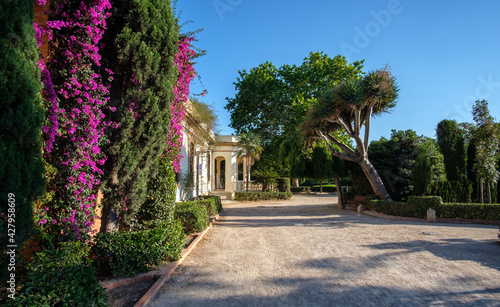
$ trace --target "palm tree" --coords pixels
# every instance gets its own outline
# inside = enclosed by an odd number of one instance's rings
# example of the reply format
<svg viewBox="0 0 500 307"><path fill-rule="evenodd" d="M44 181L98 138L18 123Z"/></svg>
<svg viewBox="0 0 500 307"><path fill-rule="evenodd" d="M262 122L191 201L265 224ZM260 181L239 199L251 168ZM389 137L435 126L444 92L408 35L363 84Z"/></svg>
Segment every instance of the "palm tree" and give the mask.
<svg viewBox="0 0 500 307"><path fill-rule="evenodd" d="M240 148L238 152L237 157L245 156L246 162L246 187L247 193L249 189L250 169L251 165L256 161L260 159L260 155L264 149L260 144L260 138L255 134L250 132L239 135L238 145Z"/></svg>
<svg viewBox="0 0 500 307"><path fill-rule="evenodd" d="M262 192L266 192L270 187L277 184L277 180L275 179L279 177L279 174L271 167L272 168L261 169L255 170L254 173L255 179L255 183L260 184L262 184Z"/></svg>
<svg viewBox="0 0 500 307"><path fill-rule="evenodd" d="M362 168L376 195L383 200L392 200L378 173L368 159L368 149L369 135L372 115L378 115L388 111L395 106L399 90L395 78L387 68L368 73L365 77L346 80L335 87L325 91L308 113L306 120L301 127L302 133L308 138L318 138L323 139L334 156L357 163ZM334 132L343 129L355 141L356 149L351 148L348 144L335 137ZM364 127L364 137L360 136ZM336 150L334 145L338 146L341 150Z"/></svg>

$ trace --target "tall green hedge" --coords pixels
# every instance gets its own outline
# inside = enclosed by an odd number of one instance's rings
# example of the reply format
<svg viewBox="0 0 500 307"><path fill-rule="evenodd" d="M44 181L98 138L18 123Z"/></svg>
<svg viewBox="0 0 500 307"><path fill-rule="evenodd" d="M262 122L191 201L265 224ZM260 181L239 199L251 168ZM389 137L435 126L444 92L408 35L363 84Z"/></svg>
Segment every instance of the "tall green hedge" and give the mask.
<svg viewBox="0 0 500 307"><path fill-rule="evenodd" d="M462 181L440 181L432 182L429 194L439 196L442 198L444 202L459 202L466 203L471 202L472 186L472 182L464 180Z"/></svg>
<svg viewBox="0 0 500 307"><path fill-rule="evenodd" d="M0 27L1 31L0 40L0 212L3 216L0 225L0 245L1 258L0 265L0 281L6 276L7 268L5 261L5 249L8 244L20 246L24 241L30 237L33 227L33 215L32 204L35 199L43 194L45 184L41 142L41 127L44 117L41 95L40 71L37 66L38 54L33 23L33 0L2 0L0 6ZM16 227L13 241L7 241L7 218L8 213L14 219L9 223Z"/></svg>
<svg viewBox="0 0 500 307"><path fill-rule="evenodd" d="M290 192L291 185L290 184L290 178L285 177L281 177L276 179L278 184L278 191L281 192Z"/></svg>

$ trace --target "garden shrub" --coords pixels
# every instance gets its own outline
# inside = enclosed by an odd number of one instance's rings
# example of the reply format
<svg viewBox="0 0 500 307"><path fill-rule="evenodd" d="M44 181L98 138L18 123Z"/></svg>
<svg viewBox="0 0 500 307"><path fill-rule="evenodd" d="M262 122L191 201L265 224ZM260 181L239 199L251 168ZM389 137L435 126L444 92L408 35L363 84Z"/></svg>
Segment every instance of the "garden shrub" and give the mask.
<svg viewBox="0 0 500 307"><path fill-rule="evenodd" d="M456 202L467 203L471 202L472 186L472 182L465 180L461 181L438 181L431 184L430 194L433 195L441 196L444 202Z"/></svg>
<svg viewBox="0 0 500 307"><path fill-rule="evenodd" d="M175 213L176 218L182 222L185 235L202 231L208 227L209 218L206 206L196 201L188 201L190 202L178 203L177 205Z"/></svg>
<svg viewBox="0 0 500 307"><path fill-rule="evenodd" d="M281 192L289 192L291 191L290 178L285 177L281 177L276 179L278 183L277 185L278 187L278 191Z"/></svg>
<svg viewBox="0 0 500 307"><path fill-rule="evenodd" d="M427 210L430 208L435 209L437 218L479 219L477 220L499 220L500 216L500 204L471 204L449 203L442 203L441 197L437 196L425 196L421 197L415 196L411 196L407 203L382 201L380 200L369 200L366 209L385 214L408 217L426 218Z"/></svg>
<svg viewBox="0 0 500 307"><path fill-rule="evenodd" d="M440 207L436 212L437 216L441 218L455 218L470 219L487 220L491 220L495 221L500 219L500 204L480 204L474 203L468 204L450 203L446 203Z"/></svg>
<svg viewBox="0 0 500 307"><path fill-rule="evenodd" d="M83 243L78 241L76 242L68 242L62 243L60 249L46 250L42 251L36 254L27 268L27 274L24 286L14 300L8 300L8 306L108 306L107 297L103 288L98 284L90 258L88 257L89 247Z"/></svg>
<svg viewBox="0 0 500 307"><path fill-rule="evenodd" d="M177 220L170 222L165 222L152 229L137 231L118 232L98 233L95 237L95 243L91 250L96 259L95 265L100 276L132 276L142 272L146 272L165 261L177 260L180 256L184 245L184 235L182 229L182 223Z"/></svg>
<svg viewBox="0 0 500 307"><path fill-rule="evenodd" d="M293 193L291 192L236 192L235 195L235 200L240 201L247 201L268 200L286 200L290 199L293 195Z"/></svg>
<svg viewBox="0 0 500 307"><path fill-rule="evenodd" d="M297 187L291 187L291 192L294 193L308 192L310 191L310 187L309 186L305 187L304 186L301 186Z"/></svg>
<svg viewBox="0 0 500 307"><path fill-rule="evenodd" d="M206 196L201 196L202 199L208 200L214 203L214 204L216 208L216 214L218 214L222 211L223 207L222 206L222 202L220 196L212 195L204 195Z"/></svg>
<svg viewBox="0 0 500 307"><path fill-rule="evenodd" d="M370 200L366 208L368 210L390 215L403 216L408 216L407 213L408 212L407 208L406 203L402 202L387 201L381 200Z"/></svg>
<svg viewBox="0 0 500 307"><path fill-rule="evenodd" d="M337 192L337 190L335 186L323 186L322 189L323 192L329 192L333 193ZM316 192L320 192L320 187L311 187L311 191Z"/></svg>

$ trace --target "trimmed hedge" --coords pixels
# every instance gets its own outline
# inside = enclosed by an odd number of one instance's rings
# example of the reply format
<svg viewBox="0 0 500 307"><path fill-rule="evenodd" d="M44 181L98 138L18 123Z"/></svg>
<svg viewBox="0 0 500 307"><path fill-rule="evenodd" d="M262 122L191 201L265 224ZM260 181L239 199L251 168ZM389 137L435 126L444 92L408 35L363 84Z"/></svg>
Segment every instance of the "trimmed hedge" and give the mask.
<svg viewBox="0 0 500 307"><path fill-rule="evenodd" d="M286 200L290 199L293 195L293 193L291 192L236 192L235 195L235 200L240 201L248 201L269 200Z"/></svg>
<svg viewBox="0 0 500 307"><path fill-rule="evenodd" d="M61 247L56 250L45 250L37 253L28 266L24 285L15 299L9 299L6 306L108 306L107 297L104 289L98 284L90 258L88 257L89 249L88 245L81 242L67 242L61 243Z"/></svg>
<svg viewBox="0 0 500 307"><path fill-rule="evenodd" d="M212 202L215 206L216 210L216 212L214 215L218 214L222 211L223 207L222 206L222 202L220 196L212 195L204 195L206 196L201 196L202 199L208 200Z"/></svg>
<svg viewBox="0 0 500 307"><path fill-rule="evenodd" d="M425 196L421 197L417 196L410 196L407 203L397 202L391 202L379 200L370 200L367 204L367 209L385 214L408 217L426 218L428 209L433 208L436 212L436 217L441 218L477 219L480 220L499 220L500 216L500 204L471 204L449 203L442 203L441 197L437 196Z"/></svg>
<svg viewBox="0 0 500 307"><path fill-rule="evenodd" d="M310 188L309 186L305 187L304 186L300 186L298 187L292 187L291 190L292 194L293 193L310 192Z"/></svg>
<svg viewBox="0 0 500 307"><path fill-rule="evenodd" d="M328 186L323 186L322 190L324 191L322 192L330 192L334 193L338 191L337 190L336 187ZM320 187L311 187L311 191L316 192L320 192Z"/></svg>
<svg viewBox="0 0 500 307"><path fill-rule="evenodd" d="M472 182L463 180L465 181L442 181L432 182L430 190L430 194L433 195L440 196L444 202L452 202L469 203L471 202L472 186Z"/></svg>
<svg viewBox="0 0 500 307"><path fill-rule="evenodd" d="M142 272L148 271L152 268L160 265L162 261L169 261L176 260L180 257L184 244L184 235L182 229L182 224L178 219L171 222L164 222L155 228L141 231L99 233L95 236L95 243L91 250L96 259L95 264L97 271L102 277L111 276L132 276Z"/></svg>
<svg viewBox="0 0 500 307"><path fill-rule="evenodd" d="M291 191L290 178L284 177L280 177L282 178L276 178L278 189L279 192L289 192Z"/></svg>
<svg viewBox="0 0 500 307"><path fill-rule="evenodd" d="M175 212L175 217L181 221L183 226L184 232L185 234L189 234L203 231L208 227L209 221L208 211L206 205L209 201L204 201L201 203L198 201L187 201L189 202L178 203Z"/></svg>

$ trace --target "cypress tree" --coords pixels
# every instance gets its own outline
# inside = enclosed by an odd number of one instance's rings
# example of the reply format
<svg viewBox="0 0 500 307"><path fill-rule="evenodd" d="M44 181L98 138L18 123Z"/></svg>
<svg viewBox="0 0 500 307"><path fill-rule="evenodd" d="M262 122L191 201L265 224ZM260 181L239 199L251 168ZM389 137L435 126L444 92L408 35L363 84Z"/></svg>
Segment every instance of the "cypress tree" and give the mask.
<svg viewBox="0 0 500 307"><path fill-rule="evenodd" d="M438 123L436 132L437 134L437 141L440 149L443 155L447 180L452 181L458 181L464 179L466 166L466 155L465 146L464 131L458 125L456 121L452 120L443 120Z"/></svg>
<svg viewBox="0 0 500 307"><path fill-rule="evenodd" d="M413 194L418 196L427 194L429 190L431 184L432 178L432 167L430 159L426 151L422 149L420 153L416 158L413 173Z"/></svg>
<svg viewBox="0 0 500 307"><path fill-rule="evenodd" d="M170 103L174 98L173 88L178 74L174 59L177 50L178 28L169 0L132 0L116 2L114 12L105 38L108 42L103 56L108 59L108 66L114 73L114 79L111 85L111 93L110 106L117 109L109 114L110 119L119 124L117 129L110 130L109 136L111 145L106 152L108 159L105 166L108 175L105 191L102 231L116 230L119 214L124 225L131 220L145 200L148 180L157 172L159 158L165 149L166 139L170 126L171 116Z"/></svg>
<svg viewBox="0 0 500 307"><path fill-rule="evenodd" d="M0 25L2 32L0 39L0 187L2 223L0 223L2 254L2 276L7 267L4 262L6 244L19 245L30 237L33 226L32 202L42 194L45 186L44 171L41 144L41 126L44 114L42 109L40 74L36 64L38 58L38 54L33 23L33 0L3 0L0 4ZM15 223L7 221L8 209L15 208ZM6 236L7 230L7 223L15 225L15 236Z"/></svg>

